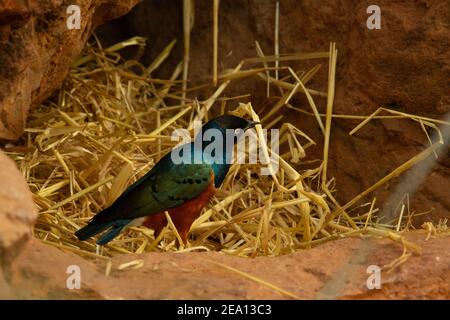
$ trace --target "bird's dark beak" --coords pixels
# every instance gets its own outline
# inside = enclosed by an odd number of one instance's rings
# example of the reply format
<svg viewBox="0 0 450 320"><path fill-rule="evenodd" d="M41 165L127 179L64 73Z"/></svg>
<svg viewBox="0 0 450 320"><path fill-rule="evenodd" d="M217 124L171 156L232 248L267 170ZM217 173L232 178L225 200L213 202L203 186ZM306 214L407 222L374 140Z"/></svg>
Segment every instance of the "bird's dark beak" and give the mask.
<svg viewBox="0 0 450 320"><path fill-rule="evenodd" d="M261 124L261 122L253 121L248 121L248 122L245 128L243 129L245 130L255 127L255 125L260 124Z"/></svg>

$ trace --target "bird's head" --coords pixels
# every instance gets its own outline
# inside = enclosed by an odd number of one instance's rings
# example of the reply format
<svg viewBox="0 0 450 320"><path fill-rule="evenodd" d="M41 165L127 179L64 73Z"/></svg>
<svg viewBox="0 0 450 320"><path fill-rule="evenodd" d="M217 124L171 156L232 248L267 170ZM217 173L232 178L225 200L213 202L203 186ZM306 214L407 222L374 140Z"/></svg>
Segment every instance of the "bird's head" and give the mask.
<svg viewBox="0 0 450 320"><path fill-rule="evenodd" d="M198 142L202 149L202 160L211 163L214 171L215 181L216 188L221 185L232 161L232 157L234 144L242 137L244 136L245 131L260 123L255 121L247 120L240 117L228 114L224 114L209 121L202 127L201 132L195 138L196 142Z"/></svg>
<svg viewBox="0 0 450 320"><path fill-rule="evenodd" d="M225 114L212 119L202 126L200 132L194 131L196 133L194 141L178 146L172 150L170 154L171 160L178 163L191 164L210 164L214 172L214 183L216 188L220 186L224 179L228 171L230 166L233 162L233 155L236 142L245 135L245 131L260 123L260 122L249 120L229 114ZM245 142L245 139L241 140Z"/></svg>
<svg viewBox="0 0 450 320"><path fill-rule="evenodd" d="M214 118L210 120L202 127L202 131L204 132L209 129L217 129L223 132L232 129L237 139L247 130L251 128L256 127L254 126L261 123L251 120L247 120L243 118L229 114L225 114L218 117Z"/></svg>

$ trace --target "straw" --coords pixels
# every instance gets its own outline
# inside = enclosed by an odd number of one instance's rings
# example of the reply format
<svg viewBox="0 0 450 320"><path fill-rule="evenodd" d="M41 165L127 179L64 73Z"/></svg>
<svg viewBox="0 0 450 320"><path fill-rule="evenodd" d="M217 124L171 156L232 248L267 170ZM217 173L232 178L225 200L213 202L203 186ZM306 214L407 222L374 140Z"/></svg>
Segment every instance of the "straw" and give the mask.
<svg viewBox="0 0 450 320"><path fill-rule="evenodd" d="M220 0L214 0L213 3L213 83L215 87L217 85L218 63L218 28L219 4Z"/></svg>
<svg viewBox="0 0 450 320"><path fill-rule="evenodd" d="M295 53L265 56L257 44L258 57L245 59L234 68L217 75L217 88L211 82L194 87L188 87L189 35L193 17L192 1L184 1L184 59L176 65L169 79L155 79L151 76L169 56L174 45L174 40L146 67L135 61L127 61L120 57L120 49L132 45L143 47L145 42L135 37L104 50L98 42L89 43L55 96L31 111L23 137L15 144L8 145L4 150L17 164L27 181L40 214L33 235L47 244L87 257L109 260L115 254L154 252L218 251L242 257L273 256L313 247L335 239L364 235L385 237L399 243L409 252L418 253L421 247L405 239L404 234L410 227L414 213L404 206L401 216L390 224L379 224L374 199L369 198L373 191L433 153L443 143L430 141L430 146L347 203L341 206L336 200L335 180L327 169L330 154L333 118L364 120L350 134L355 134L372 119L410 118L423 128L443 124L436 120L382 109L369 116L333 114L333 107L337 50L332 43L329 52ZM97 213L112 203L126 188L151 169L160 158L171 150L179 142L171 140L173 130L181 128L193 129L194 121L205 121L219 112L225 111L260 122L253 135L258 144L247 146L245 157L251 149L258 152L261 162L255 163L233 164L222 186L191 227L189 243L185 249L171 217L166 213L168 224L156 238L153 231L142 226L131 227L105 246L97 246L94 239L79 242L73 234ZM324 132L323 159L311 158L307 151L317 143L282 114L284 108L293 108L311 116ZM275 102L275 107L264 112L260 106L240 102L249 99L249 92L227 97L229 85L244 79L260 84L262 78L270 101ZM308 70L296 72L289 66L274 69L267 66L272 62L309 61L319 59L329 61L328 88L326 93L306 86L320 68L320 63ZM280 129L280 155L271 149L270 136L264 136L263 128ZM305 95L312 111L308 113L292 105L297 94ZM293 297L291 294L239 271L239 274ZM204 88L213 93L202 100L192 99ZM142 266L139 261L119 266L123 270ZM280 97L270 96L269 84L284 94ZM324 96L326 100L326 114L317 112ZM278 80L269 75L274 70L278 71ZM262 167L268 167L268 176L261 173ZM381 111L390 112L390 116L379 116ZM110 265L105 273L112 272Z"/></svg>
<svg viewBox="0 0 450 320"><path fill-rule="evenodd" d="M274 34L274 54L277 58L279 56L279 3L277 0L276 5L275 13ZM275 61L275 79L278 80L279 78L278 68L279 66L279 60L277 59Z"/></svg>
<svg viewBox="0 0 450 320"><path fill-rule="evenodd" d="M193 5L192 0L183 0L183 37L184 43L183 41L184 46L183 69L183 74L182 78L183 82L182 89L182 102L185 102L188 77L188 72L190 56L190 33L194 23L194 14L192 9Z"/></svg>

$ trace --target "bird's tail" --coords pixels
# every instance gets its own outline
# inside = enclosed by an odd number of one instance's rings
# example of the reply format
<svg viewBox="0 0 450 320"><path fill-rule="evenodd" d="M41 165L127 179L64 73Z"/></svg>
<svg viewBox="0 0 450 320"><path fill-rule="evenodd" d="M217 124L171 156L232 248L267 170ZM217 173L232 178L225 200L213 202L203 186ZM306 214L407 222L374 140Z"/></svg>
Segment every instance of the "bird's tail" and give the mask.
<svg viewBox="0 0 450 320"><path fill-rule="evenodd" d="M130 221L131 220L121 220L117 222L114 226L98 239L96 243L99 245L105 245L117 236L119 235L122 230Z"/></svg>
<svg viewBox="0 0 450 320"><path fill-rule="evenodd" d="M87 225L81 229L78 230L75 234L79 240L86 240L91 237L108 229L109 229L96 243L100 245L104 245L116 237L122 230L124 228L131 222L131 219L125 219L119 220L98 224L94 221L92 221Z"/></svg>
<svg viewBox="0 0 450 320"><path fill-rule="evenodd" d="M100 224L96 223L96 221L91 221L89 224L75 232L76 237L80 240L83 241L105 230L110 227L114 224L114 221Z"/></svg>
<svg viewBox="0 0 450 320"><path fill-rule="evenodd" d="M84 227L75 232L76 237L80 240L83 241L104 231L110 228L97 242L97 244L102 245L106 244L118 235L124 227L130 223L132 219L125 219L103 222L99 219L95 218L107 215L109 207L101 212L95 217Z"/></svg>

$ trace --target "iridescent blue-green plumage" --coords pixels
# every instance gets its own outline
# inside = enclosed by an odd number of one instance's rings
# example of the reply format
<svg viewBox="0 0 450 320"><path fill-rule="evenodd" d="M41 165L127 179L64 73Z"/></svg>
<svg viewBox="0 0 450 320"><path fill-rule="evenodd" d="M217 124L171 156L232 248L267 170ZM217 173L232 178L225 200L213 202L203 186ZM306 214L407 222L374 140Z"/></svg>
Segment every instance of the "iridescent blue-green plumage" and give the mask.
<svg viewBox="0 0 450 320"><path fill-rule="evenodd" d="M226 129L240 129L244 130L255 125L255 123L242 118L229 115L224 115L211 120L202 127L202 133L209 129L218 130L224 139L221 162L213 155L204 152L214 141L203 139L203 135L198 135L193 142L178 147L171 151L182 155L184 151L190 152L187 163L174 163L170 153L166 154L149 172L133 184L109 207L92 218L89 224L75 233L79 240L84 240L102 231L109 230L98 240L98 244L105 244L118 235L124 227L131 223L134 219L159 213L169 209L178 207L202 194L209 186L211 174L214 176L214 184L216 188L220 187L229 169L233 149L228 147L236 142L236 136L226 136Z"/></svg>

